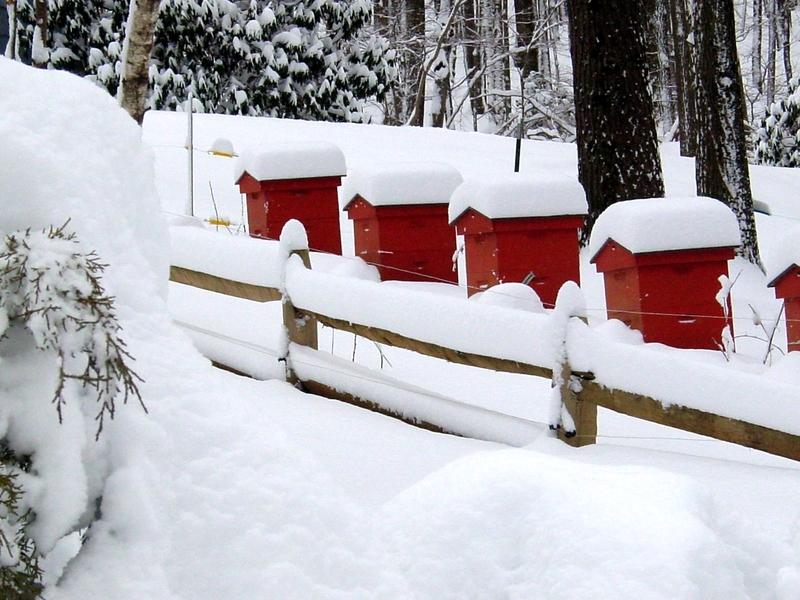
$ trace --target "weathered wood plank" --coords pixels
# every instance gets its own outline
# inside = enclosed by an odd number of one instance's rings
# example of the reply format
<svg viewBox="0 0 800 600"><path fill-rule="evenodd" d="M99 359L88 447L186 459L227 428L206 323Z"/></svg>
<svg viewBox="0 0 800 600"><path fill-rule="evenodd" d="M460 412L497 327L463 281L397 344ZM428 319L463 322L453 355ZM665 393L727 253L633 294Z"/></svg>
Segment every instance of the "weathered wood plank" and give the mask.
<svg viewBox="0 0 800 600"><path fill-rule="evenodd" d="M301 309L299 312L315 318L318 322L331 327L358 335L376 342L417 352L424 355L442 359L454 363L505 372L550 378L552 374L551 369L522 363L515 361L468 353L417 340L383 329L352 323Z"/></svg>
<svg viewBox="0 0 800 600"><path fill-rule="evenodd" d="M426 421L405 416L381 406L376 403L345 392L340 391L328 385L312 380L302 380L302 388L307 392L330 399L342 401L361 408L400 420L406 423L422 429L437 433L441 433L463 437L459 434L432 423Z"/></svg>
<svg viewBox="0 0 800 600"><path fill-rule="evenodd" d="M578 400L592 403L619 413L667 426L748 447L795 460L800 460L800 436L795 435L754 424L674 404L666 407L656 400L645 396L615 389L608 389L595 382L584 380L582 391L578 393Z"/></svg>
<svg viewBox="0 0 800 600"><path fill-rule="evenodd" d="M277 289L240 282L211 275L175 266L170 266L170 280L175 282L222 294L259 302L277 301L281 299L281 294Z"/></svg>

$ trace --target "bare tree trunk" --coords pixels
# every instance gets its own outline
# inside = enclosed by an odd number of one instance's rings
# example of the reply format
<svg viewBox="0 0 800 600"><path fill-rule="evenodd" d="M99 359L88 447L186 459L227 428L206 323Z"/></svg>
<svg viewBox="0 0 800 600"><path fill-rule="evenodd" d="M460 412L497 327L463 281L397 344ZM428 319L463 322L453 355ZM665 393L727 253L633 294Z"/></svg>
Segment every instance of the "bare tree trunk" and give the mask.
<svg viewBox="0 0 800 600"><path fill-rule="evenodd" d="M599 214L611 204L622 200L664 196L664 188L655 127L653 105L648 89L648 83L644 26L637 3L626 0L567 0L576 112L579 178L586 192L589 210L583 237L585 243Z"/></svg>
<svg viewBox="0 0 800 600"><path fill-rule="evenodd" d="M777 32L777 17L775 7L775 0L764 0L768 3L766 8L768 22L767 61L765 81L765 101L767 106L775 101L776 62Z"/></svg>
<svg viewBox="0 0 800 600"><path fill-rule="evenodd" d="M514 55L514 64L521 72L523 82L531 72L539 70L540 66L538 40L534 39L538 24L538 0L515 0L516 44Z"/></svg>
<svg viewBox="0 0 800 600"><path fill-rule="evenodd" d="M791 61L791 12L788 4L786 0L776 0L776 8L778 17L779 29L779 34L781 42L783 62L786 82L788 86L793 76L793 71Z"/></svg>
<svg viewBox="0 0 800 600"><path fill-rule="evenodd" d="M697 83L698 150L696 164L697 194L716 198L728 205L737 216L742 239L739 254L754 264L760 263L746 152L747 139L744 128L745 103L736 44L733 0L705 0L695 5L696 38L698 50Z"/></svg>
<svg viewBox="0 0 800 600"><path fill-rule="evenodd" d="M119 103L140 125L143 121L145 110L145 106L149 85L149 62L154 42L155 29L158 18L160 0L131 0L125 38L122 55L122 72L120 76Z"/></svg>
<svg viewBox="0 0 800 600"><path fill-rule="evenodd" d="M17 7L17 0L6 0L6 4L9 27L9 39L4 53L5 57L14 60L18 60L18 30Z"/></svg>
<svg viewBox="0 0 800 600"><path fill-rule="evenodd" d="M751 55L752 83L758 92L763 92L762 56L762 40L763 8L763 0L753 0L753 36L754 36Z"/></svg>
<svg viewBox="0 0 800 600"><path fill-rule="evenodd" d="M656 117L662 133L668 132L675 118L675 113L670 92L670 84L671 76L668 44L669 26L669 16L665 0L649 0L647 30L650 77L653 89L653 98L656 105Z"/></svg>
<svg viewBox="0 0 800 600"><path fill-rule="evenodd" d="M472 79L483 67L480 39L478 35L479 25L476 16L476 0L466 0L464 4L464 49L468 81ZM470 104L474 122L477 123L477 117L485 112L485 107L482 86L482 77L474 79L469 87Z"/></svg>
<svg viewBox="0 0 800 600"><path fill-rule="evenodd" d="M35 26L34 29L31 58L33 66L43 69L47 68L49 61L49 53L47 50L49 35L49 8L47 0L35 0L34 9Z"/></svg>
<svg viewBox="0 0 800 600"><path fill-rule="evenodd" d="M691 41L692 25L690 16L686 8L685 0L670 0L670 18L672 27L675 68L675 77L678 106L680 148L681 156L694 156L696 152L696 113L694 87L695 83L694 66L694 47Z"/></svg>

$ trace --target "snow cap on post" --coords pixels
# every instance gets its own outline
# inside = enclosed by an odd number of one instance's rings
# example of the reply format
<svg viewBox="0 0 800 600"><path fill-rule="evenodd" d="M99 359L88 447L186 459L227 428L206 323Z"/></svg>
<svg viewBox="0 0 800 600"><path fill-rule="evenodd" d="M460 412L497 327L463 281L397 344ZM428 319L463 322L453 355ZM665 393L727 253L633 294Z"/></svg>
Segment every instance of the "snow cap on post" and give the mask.
<svg viewBox="0 0 800 600"><path fill-rule="evenodd" d="M273 144L266 150L256 151L248 150L243 152L236 164L235 179L237 184L245 172L258 181L317 178L322 177L345 176L347 168L345 158L340 148L332 143L310 141Z"/></svg>
<svg viewBox="0 0 800 600"><path fill-rule="evenodd" d="M607 242L612 240L633 254L639 254L675 250L736 247L740 244L739 226L735 215L725 204L718 200L706 197L668 197L622 201L611 205L600 215L593 228L589 245L589 252L593 261Z"/></svg>
<svg viewBox="0 0 800 600"><path fill-rule="evenodd" d="M466 181L457 188L451 197L448 218L452 225L466 210L472 209L491 219L585 215L588 209L584 190L576 178L568 176L531 177L517 174L512 176L495 178L491 180L474 180Z"/></svg>
<svg viewBox="0 0 800 600"><path fill-rule="evenodd" d="M352 171L348 175L342 195L343 209L351 202L356 195L360 196L374 207L379 206L436 204L448 204L453 192L463 181L460 172L449 164L436 162L409 162L377 165Z"/></svg>
<svg viewBox="0 0 800 600"><path fill-rule="evenodd" d="M227 138L217 138L212 144L208 152L213 155L228 158L236 157L237 155L235 151L233 143Z"/></svg>
<svg viewBox="0 0 800 600"><path fill-rule="evenodd" d="M308 238L305 228L301 222L295 219L291 219L285 223L281 233L279 243L283 254L288 256L291 253L296 251L309 250Z"/></svg>

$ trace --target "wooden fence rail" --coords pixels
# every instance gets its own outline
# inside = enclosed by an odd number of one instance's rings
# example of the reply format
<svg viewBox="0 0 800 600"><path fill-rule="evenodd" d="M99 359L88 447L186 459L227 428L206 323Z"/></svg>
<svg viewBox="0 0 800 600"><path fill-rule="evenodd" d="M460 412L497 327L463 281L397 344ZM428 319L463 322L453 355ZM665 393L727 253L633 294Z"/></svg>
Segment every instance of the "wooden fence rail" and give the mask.
<svg viewBox="0 0 800 600"><path fill-rule="evenodd" d="M574 431L559 430L559 437L571 445L580 446L594 443L597 430L596 407L602 407L622 414L800 461L800 436L739 420L676 404L666 406L656 399L619 389L608 388L595 381L591 373L572 372L562 372L561 397L575 424ZM171 280L223 294L260 302L284 300L284 321L291 342L316 349L316 323L321 324L383 344L408 350L454 363L498 371L549 378L553 376L551 367L527 364L511 360L473 354L411 338L386 330L335 318L295 306L276 289L248 284L172 266ZM287 356L287 372L295 384L308 384L309 391L367 407L377 405L373 401L337 391L319 382L304 382L297 380L290 367L291 356ZM300 251L304 264L309 267L307 252ZM446 431L440 424L425 424L430 428ZM570 383L576 380L580 385L576 393Z"/></svg>

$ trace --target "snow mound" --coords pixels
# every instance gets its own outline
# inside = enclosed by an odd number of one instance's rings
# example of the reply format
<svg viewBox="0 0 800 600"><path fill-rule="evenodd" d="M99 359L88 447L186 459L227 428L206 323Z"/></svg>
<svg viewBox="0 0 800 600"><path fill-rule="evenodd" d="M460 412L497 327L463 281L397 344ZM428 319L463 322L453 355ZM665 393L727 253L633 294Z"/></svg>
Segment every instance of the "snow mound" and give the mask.
<svg viewBox="0 0 800 600"><path fill-rule="evenodd" d="M147 288L165 296L168 267L167 235L155 189L152 152L141 143L141 130L107 93L87 81L64 72L37 70L0 57L0 162L3 166L0 189L3 205L0 230L7 232L59 226L71 218L70 230L75 231L86 249L95 250L104 262L111 263L104 280L122 303L148 298Z"/></svg>
<svg viewBox="0 0 800 600"><path fill-rule="evenodd" d="M561 598L669 599L673 598L742 598L742 555L748 544L743 533L731 544L732 523L720 523L710 494L690 478L647 467L591 465L526 449L473 454L447 466L413 486L384 506L382 525L388 548L397 548L411 589L426 590L422 597L439 599L496 598L498 590L506 590L502 597L529 600Z"/></svg>
<svg viewBox="0 0 800 600"><path fill-rule="evenodd" d="M331 143L307 141L290 143L275 143L265 150L245 150L237 161L235 169L235 181L239 180L245 172L258 181L313 178L317 177L344 176L347 171L345 157L339 147Z"/></svg>
<svg viewBox="0 0 800 600"><path fill-rule="evenodd" d="M342 195L345 206L358 194L373 206L436 204L447 204L453 192L463 181L460 172L449 164L432 162L409 162L375 166L351 171L348 175Z"/></svg>
<svg viewBox="0 0 800 600"><path fill-rule="evenodd" d="M608 240L612 239L634 254L682 249L716 248L738 246L740 242L739 228L735 215L725 204L715 199L706 197L669 197L631 200L613 204L600 215L593 229L589 246L589 254L594 258Z"/></svg>
<svg viewBox="0 0 800 600"><path fill-rule="evenodd" d="M568 176L535 176L516 175L487 179L465 181L454 191L449 208L449 219L451 223L470 208L491 219L556 216L563 215L584 215L587 211L587 205L583 188L575 178Z"/></svg>
<svg viewBox="0 0 800 600"><path fill-rule="evenodd" d="M85 80L63 72L37 70L0 57L0 165L0 232L6 234L25 229L42 230L69 222L67 229L76 233L81 252L95 251L106 268L101 283L114 298L123 334L132 355L136 356L142 328L156 328L166 320L164 302L168 268L167 233L155 191L151 152L141 143L141 130L107 93ZM58 364L55 355L33 349L26 331L14 326L0 343L0 434L19 455L32 455L33 469L26 477L26 498L37 517L30 531L40 551L47 553L60 538L85 521L94 511L93 500L101 494L104 476L117 465L104 452L113 444L115 423L107 423L99 444L94 443L94 398L77 387L66 389L61 425L52 402ZM120 409L118 419L141 414L136 407ZM141 377L148 379L147 368L140 362L131 365Z"/></svg>
<svg viewBox="0 0 800 600"><path fill-rule="evenodd" d="M477 301L483 304L487 304L496 306L500 306L537 313L544 313L545 309L537 293L530 286L517 282L497 284L489 288L477 296Z"/></svg>

